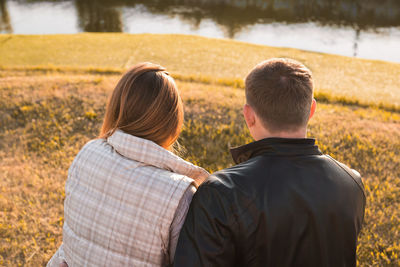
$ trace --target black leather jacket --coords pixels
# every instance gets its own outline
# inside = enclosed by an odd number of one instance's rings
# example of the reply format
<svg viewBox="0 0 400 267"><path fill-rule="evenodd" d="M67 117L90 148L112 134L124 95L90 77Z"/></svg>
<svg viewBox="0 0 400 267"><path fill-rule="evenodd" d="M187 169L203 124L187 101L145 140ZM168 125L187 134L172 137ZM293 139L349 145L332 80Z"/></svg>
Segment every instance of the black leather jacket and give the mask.
<svg viewBox="0 0 400 267"><path fill-rule="evenodd" d="M365 205L365 195L361 178L344 165L321 153L313 139L298 139L268 138L231 150L232 154L237 165L213 174L198 190L193 199L178 241L174 266L272 266L276 267L291 266L355 266L357 240L363 221Z"/></svg>

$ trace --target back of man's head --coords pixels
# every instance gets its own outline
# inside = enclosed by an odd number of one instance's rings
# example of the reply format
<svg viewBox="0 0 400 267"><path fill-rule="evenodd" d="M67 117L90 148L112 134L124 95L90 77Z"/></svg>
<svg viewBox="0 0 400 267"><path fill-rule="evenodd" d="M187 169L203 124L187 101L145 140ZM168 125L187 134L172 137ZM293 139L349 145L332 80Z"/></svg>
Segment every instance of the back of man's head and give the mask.
<svg viewBox="0 0 400 267"><path fill-rule="evenodd" d="M251 106L262 121L263 125L271 132L277 132L286 131L284 132L296 131L305 127L308 123L313 96L313 81L311 71L301 63L291 59L273 58L260 63L252 70L246 78L245 87L247 104Z"/></svg>

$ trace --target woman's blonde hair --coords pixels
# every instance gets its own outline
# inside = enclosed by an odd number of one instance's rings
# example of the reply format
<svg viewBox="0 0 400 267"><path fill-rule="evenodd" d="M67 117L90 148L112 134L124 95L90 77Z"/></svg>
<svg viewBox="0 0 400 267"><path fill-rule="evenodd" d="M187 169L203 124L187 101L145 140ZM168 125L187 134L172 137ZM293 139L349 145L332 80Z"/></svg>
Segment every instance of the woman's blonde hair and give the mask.
<svg viewBox="0 0 400 267"><path fill-rule="evenodd" d="M108 138L118 129L132 135L152 141L163 147L170 147L177 140L182 128L184 114L182 101L173 78L168 73L162 66L150 63L140 63L125 73L116 86L108 102L104 119L99 138Z"/></svg>

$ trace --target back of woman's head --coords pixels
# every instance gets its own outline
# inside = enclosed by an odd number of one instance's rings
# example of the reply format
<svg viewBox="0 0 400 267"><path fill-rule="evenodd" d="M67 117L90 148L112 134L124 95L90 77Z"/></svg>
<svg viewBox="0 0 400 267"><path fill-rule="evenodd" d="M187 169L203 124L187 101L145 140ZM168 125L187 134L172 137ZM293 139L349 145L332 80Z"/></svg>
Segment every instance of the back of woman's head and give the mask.
<svg viewBox="0 0 400 267"><path fill-rule="evenodd" d="M100 138L106 138L110 136L118 129L132 135L152 141L163 147L168 147L174 143L180 134L183 122L183 105L175 83L171 76L166 72L164 68L158 65L150 63L140 63L124 74L118 83L111 96L108 103L105 116L100 135Z"/></svg>

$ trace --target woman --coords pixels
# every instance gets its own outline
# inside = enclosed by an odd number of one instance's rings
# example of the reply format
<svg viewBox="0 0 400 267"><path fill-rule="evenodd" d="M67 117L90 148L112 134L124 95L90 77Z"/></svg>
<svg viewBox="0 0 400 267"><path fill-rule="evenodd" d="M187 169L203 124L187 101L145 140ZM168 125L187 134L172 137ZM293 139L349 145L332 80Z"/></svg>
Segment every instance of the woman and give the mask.
<svg viewBox="0 0 400 267"><path fill-rule="evenodd" d="M107 106L105 117L99 138L88 142L77 155L69 170L65 190L63 238L63 244L49 262L47 266L57 266L64 261L70 266L162 266L172 263L179 232L185 218L189 204L197 187L209 174L203 169L183 160L169 151L181 132L183 121L183 105L175 83L163 67L149 63L142 63L134 67L123 76L114 90Z"/></svg>

